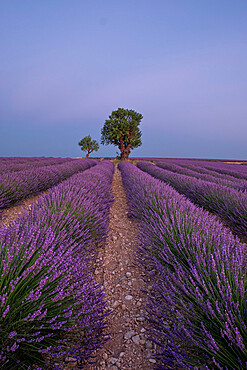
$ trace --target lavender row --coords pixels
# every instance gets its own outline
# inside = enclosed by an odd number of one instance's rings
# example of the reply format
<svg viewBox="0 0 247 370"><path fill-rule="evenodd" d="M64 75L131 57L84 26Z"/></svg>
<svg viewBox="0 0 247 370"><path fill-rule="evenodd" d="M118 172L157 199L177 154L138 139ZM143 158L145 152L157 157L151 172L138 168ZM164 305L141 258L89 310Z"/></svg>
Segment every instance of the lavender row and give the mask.
<svg viewBox="0 0 247 370"><path fill-rule="evenodd" d="M147 311L149 320L152 326L151 335L160 350L157 356L157 369L177 368L196 369L210 369L214 368L229 369L245 368L247 363L247 326L246 312L247 308L246 297L246 247L228 231L224 227L215 217L192 203L169 186L145 173L128 162L124 162L119 165L121 172L129 203L129 215L138 219L140 228L140 234L141 246L138 253L139 261L146 273L154 281Z"/></svg>
<svg viewBox="0 0 247 370"><path fill-rule="evenodd" d="M227 174L219 173L211 169L211 170L205 167L206 163L202 164L197 164L197 165L192 162L191 163L187 162L183 162L183 164L181 163L178 164L182 167L185 167L202 174L208 174L221 179L226 179L232 181L246 181L243 179L239 178L239 179L233 176ZM233 168L235 168L234 166Z"/></svg>
<svg viewBox="0 0 247 370"><path fill-rule="evenodd" d="M229 175L230 175L237 178L243 179L247 179L247 166L245 165L240 164L220 163L214 162L216 163L204 164L203 163L203 167L214 171L218 173Z"/></svg>
<svg viewBox="0 0 247 370"><path fill-rule="evenodd" d="M51 158L43 157L34 157L28 158L16 157L6 158L2 157L1 159L0 157L0 174L1 174L14 171L19 171L36 168L41 167L61 164L70 161L74 160L73 159L69 158L55 158L49 157Z"/></svg>
<svg viewBox="0 0 247 370"><path fill-rule="evenodd" d="M161 168L166 170L185 175L194 177L198 179L215 183L219 185L226 186L238 190L243 191L247 191L247 181L228 175L224 175L204 168L191 165L178 165L178 164L166 161L158 162L157 161L156 165Z"/></svg>
<svg viewBox="0 0 247 370"><path fill-rule="evenodd" d="M51 187L66 179L79 171L84 171L97 163L98 162L91 159L77 160L70 161L57 165L48 166L43 168L33 168L29 170L7 173L0 177L0 209L8 207L32 195L34 195Z"/></svg>
<svg viewBox="0 0 247 370"><path fill-rule="evenodd" d="M1 331L0 368L9 369L29 369L34 368L45 369L52 368L61 369L71 358L77 361L77 368L83 368L85 363L92 355L108 338L104 332L108 313L104 299L104 293L93 277L93 268L96 251L103 243L108 233L109 213L111 203L113 199L111 192L111 184L114 168L112 162L104 161L94 167L74 176L48 191L46 195L40 197L37 204L33 204L29 213L24 214L10 226L1 226L0 231L0 246L1 250L0 269L0 325Z"/></svg>
<svg viewBox="0 0 247 370"><path fill-rule="evenodd" d="M247 237L247 192L243 193L226 187L184 175L171 172L160 168L147 162L142 162L138 162L137 166L144 171L161 180L166 182L175 188L178 192L183 194L195 203L216 214L232 229L232 231L240 236Z"/></svg>
<svg viewBox="0 0 247 370"><path fill-rule="evenodd" d="M234 177L238 179L242 179L246 180L247 178L247 168L246 164L247 162L243 162L242 164L235 163L219 162L220 161L191 160L177 159L175 162L176 164L188 166L186 165L192 165L203 169L207 169L216 173Z"/></svg>
<svg viewBox="0 0 247 370"><path fill-rule="evenodd" d="M241 164L234 163L218 162L202 162L200 163L196 163L194 164L196 167L211 171L215 174L217 174L234 177L233 178L246 180L247 178L247 169L246 162L245 162ZM186 161L185 163L184 161L185 165L187 165Z"/></svg>

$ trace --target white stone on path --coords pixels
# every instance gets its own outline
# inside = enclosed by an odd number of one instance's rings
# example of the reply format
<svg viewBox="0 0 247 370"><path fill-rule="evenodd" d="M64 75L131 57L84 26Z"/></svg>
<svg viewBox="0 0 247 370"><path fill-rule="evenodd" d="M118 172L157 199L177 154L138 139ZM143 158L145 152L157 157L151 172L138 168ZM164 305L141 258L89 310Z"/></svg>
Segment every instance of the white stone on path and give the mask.
<svg viewBox="0 0 247 370"><path fill-rule="evenodd" d="M138 335L136 335L132 337L132 340L134 343L139 345L140 343L140 336Z"/></svg>

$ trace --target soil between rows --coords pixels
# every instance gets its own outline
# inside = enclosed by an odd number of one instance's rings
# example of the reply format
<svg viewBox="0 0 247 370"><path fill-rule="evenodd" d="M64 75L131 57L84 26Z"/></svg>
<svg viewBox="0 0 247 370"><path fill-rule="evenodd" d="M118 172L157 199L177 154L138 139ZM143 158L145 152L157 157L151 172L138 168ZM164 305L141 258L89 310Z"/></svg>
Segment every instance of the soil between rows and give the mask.
<svg viewBox="0 0 247 370"><path fill-rule="evenodd" d="M0 226L5 225L3 224L8 225L14 221L19 216L20 216L23 211L26 210L30 209L32 203L33 203L37 202L38 198L47 192L48 191L43 191L45 192L42 192L37 195L27 198L17 205L4 209L0 214Z"/></svg>
<svg viewBox="0 0 247 370"><path fill-rule="evenodd" d="M123 185L120 171L116 169L113 180L112 189L115 200L111 206L109 227L110 234L104 247L99 251L99 267L96 271L96 277L99 283L103 285L105 290L108 307L113 310L108 319L108 331L111 335L111 339L105 344L103 348L97 351L96 356L97 361L95 365L87 365L85 370L94 369L139 369L146 370L153 369L155 362L153 355L155 351L153 344L149 341L146 329L149 325L145 320L145 306L148 295L142 290L151 291L151 285L147 285L143 280L143 272L140 267L136 264L135 257L135 253L138 247L138 226L136 221L131 220L127 217L128 209L128 205Z"/></svg>

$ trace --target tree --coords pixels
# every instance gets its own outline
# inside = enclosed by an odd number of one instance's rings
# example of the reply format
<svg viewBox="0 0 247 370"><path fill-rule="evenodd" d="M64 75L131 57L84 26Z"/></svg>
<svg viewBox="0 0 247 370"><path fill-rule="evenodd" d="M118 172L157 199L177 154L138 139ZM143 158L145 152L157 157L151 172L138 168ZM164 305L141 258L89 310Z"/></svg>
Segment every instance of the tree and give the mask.
<svg viewBox="0 0 247 370"><path fill-rule="evenodd" d="M138 147L142 144L141 139L142 133L138 127L143 117L140 113L135 112L134 110L130 110L122 108L117 108L119 110L113 111L108 120L105 121L103 128L101 131L101 143L104 145L112 144L118 147L120 151L120 158L124 160L128 159L131 149Z"/></svg>
<svg viewBox="0 0 247 370"><path fill-rule="evenodd" d="M86 151L87 152L86 157L89 157L89 154L94 151L98 151L99 147L99 145L97 141L92 139L90 135L89 135L87 136L86 136L82 139L81 140L78 144L81 148L82 151Z"/></svg>

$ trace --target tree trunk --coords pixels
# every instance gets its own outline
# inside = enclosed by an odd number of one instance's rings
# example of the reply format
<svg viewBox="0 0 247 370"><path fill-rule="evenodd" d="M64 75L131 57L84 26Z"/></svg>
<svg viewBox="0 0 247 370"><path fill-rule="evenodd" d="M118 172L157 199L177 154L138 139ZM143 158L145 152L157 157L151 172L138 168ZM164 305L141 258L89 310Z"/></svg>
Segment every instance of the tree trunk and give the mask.
<svg viewBox="0 0 247 370"><path fill-rule="evenodd" d="M121 153L121 157L119 157L123 160L128 160L130 152L130 150L128 149L124 149Z"/></svg>
<svg viewBox="0 0 247 370"><path fill-rule="evenodd" d="M120 160L128 160L130 152L131 144L128 144L125 148L123 142L120 137L120 143L119 147L121 154L120 158L122 159Z"/></svg>
<svg viewBox="0 0 247 370"><path fill-rule="evenodd" d="M90 157L89 156L89 151L86 155L86 158Z"/></svg>
<svg viewBox="0 0 247 370"><path fill-rule="evenodd" d="M123 140L123 137L120 137L119 141L119 145L118 147L120 150L120 159L123 160L128 160L130 152L131 147L131 143L130 143L126 145Z"/></svg>

